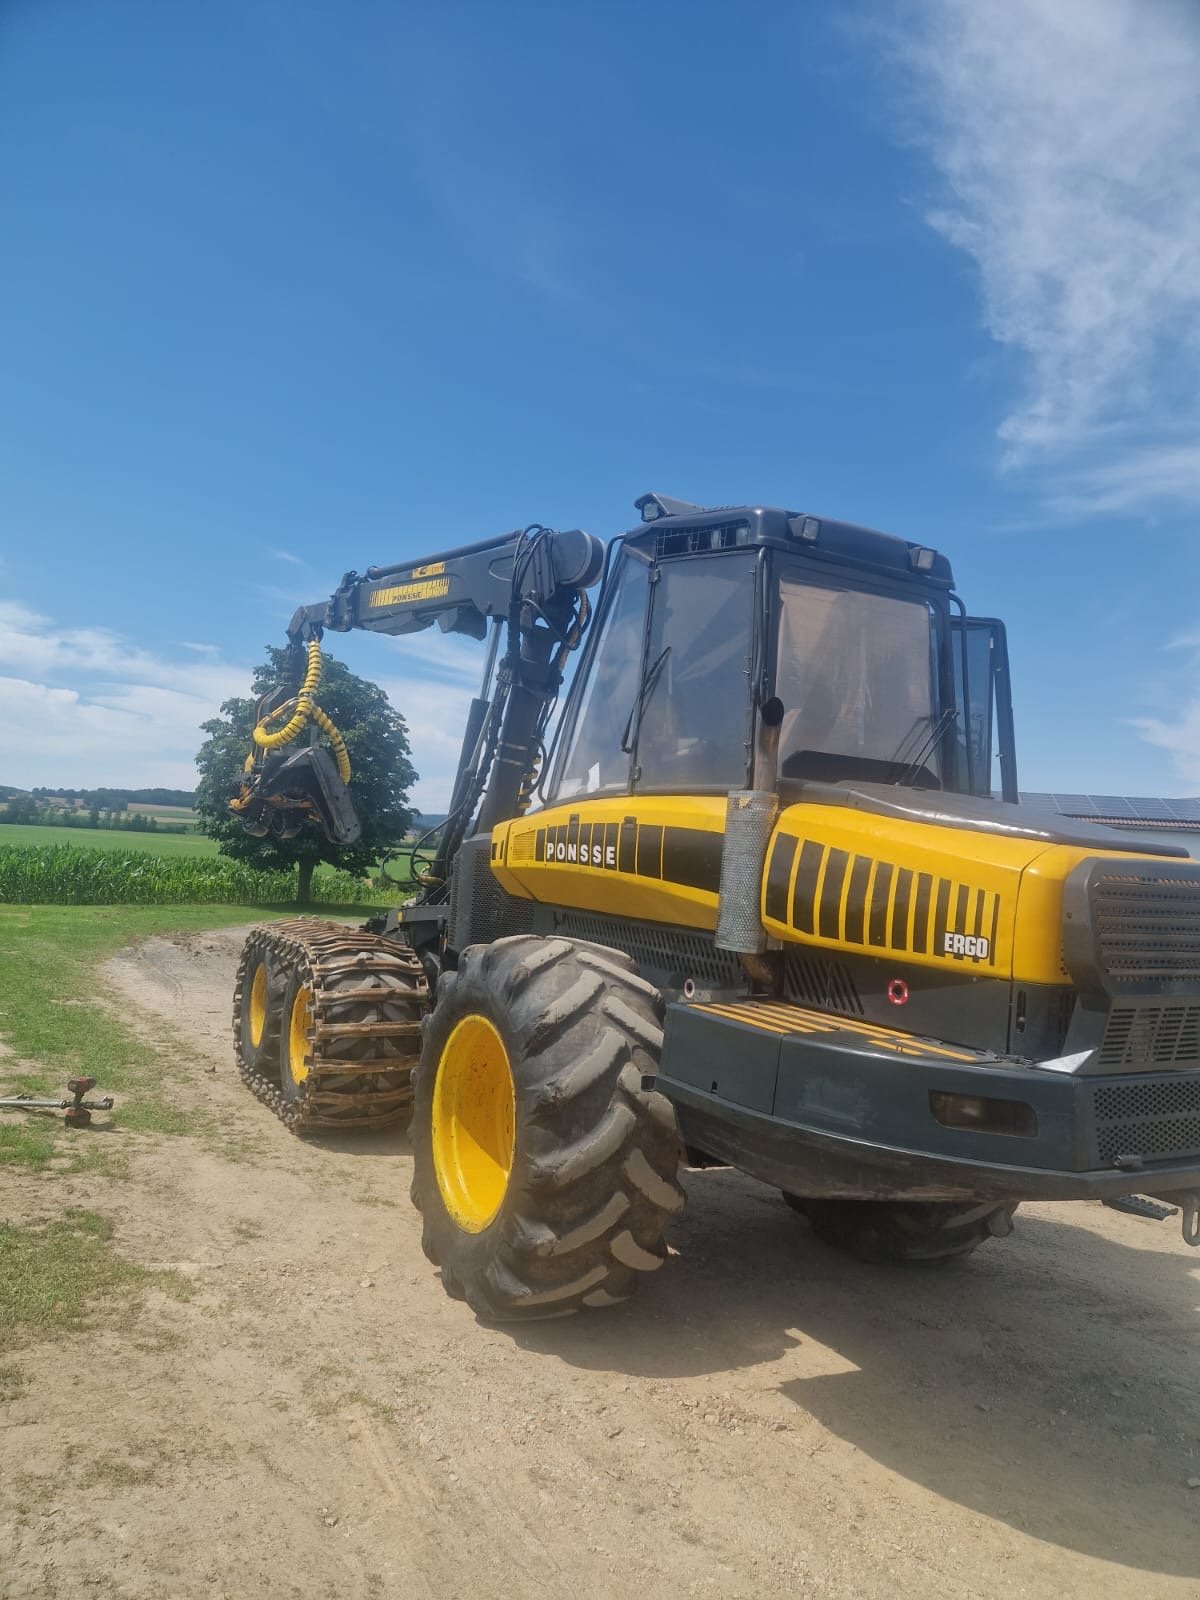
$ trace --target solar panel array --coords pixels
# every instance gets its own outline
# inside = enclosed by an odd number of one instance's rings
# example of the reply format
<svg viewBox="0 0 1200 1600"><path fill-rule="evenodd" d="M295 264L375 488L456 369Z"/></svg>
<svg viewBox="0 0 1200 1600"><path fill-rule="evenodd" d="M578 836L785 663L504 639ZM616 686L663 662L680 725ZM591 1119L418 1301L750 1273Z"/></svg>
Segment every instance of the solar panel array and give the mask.
<svg viewBox="0 0 1200 1600"><path fill-rule="evenodd" d="M1104 819L1129 823L1157 824L1169 827L1175 825L1200 826L1200 798L1183 798L1169 799L1148 797L1057 793L1023 792L1020 801L1037 809L1052 811L1063 816L1084 819Z"/></svg>

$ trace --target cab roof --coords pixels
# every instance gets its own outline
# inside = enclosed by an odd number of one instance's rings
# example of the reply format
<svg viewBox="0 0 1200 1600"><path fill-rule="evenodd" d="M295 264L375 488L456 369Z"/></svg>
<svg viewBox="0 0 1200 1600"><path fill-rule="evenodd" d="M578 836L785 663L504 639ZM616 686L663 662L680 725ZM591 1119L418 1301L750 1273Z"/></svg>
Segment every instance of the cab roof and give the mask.
<svg viewBox="0 0 1200 1600"><path fill-rule="evenodd" d="M626 543L661 558L714 552L743 546L778 546L820 562L844 564L945 589L953 587L953 575L949 559L933 549L882 532L812 514L765 506L701 507L651 492L634 501L643 521L626 535Z"/></svg>

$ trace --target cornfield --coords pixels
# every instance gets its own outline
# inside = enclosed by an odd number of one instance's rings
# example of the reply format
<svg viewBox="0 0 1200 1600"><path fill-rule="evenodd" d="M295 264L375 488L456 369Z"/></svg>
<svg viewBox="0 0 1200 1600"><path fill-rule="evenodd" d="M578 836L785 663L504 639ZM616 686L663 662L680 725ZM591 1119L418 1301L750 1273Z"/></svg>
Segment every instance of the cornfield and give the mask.
<svg viewBox="0 0 1200 1600"><path fill-rule="evenodd" d="M140 851L73 847L68 843L43 846L0 846L0 903L77 904L179 904L190 903L289 904L295 901L296 881L291 873L259 870L224 858L162 857ZM312 886L313 902L344 904L372 903L378 897L371 884L348 873L316 873Z"/></svg>

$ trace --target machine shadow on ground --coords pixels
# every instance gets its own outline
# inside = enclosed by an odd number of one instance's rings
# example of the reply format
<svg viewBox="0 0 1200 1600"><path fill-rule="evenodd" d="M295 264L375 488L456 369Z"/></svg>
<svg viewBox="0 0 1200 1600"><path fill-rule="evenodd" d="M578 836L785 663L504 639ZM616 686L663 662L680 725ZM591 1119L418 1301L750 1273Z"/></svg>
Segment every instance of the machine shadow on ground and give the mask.
<svg viewBox="0 0 1200 1600"><path fill-rule="evenodd" d="M1200 1402L1193 1361L1200 1324L1200 1262L1191 1251L1131 1248L1077 1226L1018 1213L1018 1233L961 1263L941 1268L885 1268L862 1265L825 1247L776 1194L730 1171L689 1174L689 1209L671 1237L679 1253L626 1311L530 1326L512 1334L520 1345L579 1367L656 1379L720 1377L761 1402L781 1396L879 1464L941 1496L1052 1544L1160 1573L1193 1575L1200 1570L1200 1525L1186 1477L1200 1473ZM737 1372L783 1359L785 1374L738 1385Z"/></svg>
<svg viewBox="0 0 1200 1600"><path fill-rule="evenodd" d="M305 1135L304 1143L316 1150L322 1150L350 1156L368 1158L411 1156L411 1140L408 1123L391 1123L378 1130L371 1129L339 1133L333 1129Z"/></svg>

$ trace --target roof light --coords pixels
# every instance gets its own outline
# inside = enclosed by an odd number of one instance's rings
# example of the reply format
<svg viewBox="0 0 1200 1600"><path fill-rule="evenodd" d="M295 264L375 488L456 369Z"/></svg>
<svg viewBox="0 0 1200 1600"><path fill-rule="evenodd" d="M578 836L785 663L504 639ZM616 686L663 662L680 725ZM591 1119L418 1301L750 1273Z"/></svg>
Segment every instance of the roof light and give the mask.
<svg viewBox="0 0 1200 1600"><path fill-rule="evenodd" d="M793 537L812 543L818 542L820 530L820 523L817 519L806 516L793 516L788 519L788 527Z"/></svg>
<svg viewBox="0 0 1200 1600"><path fill-rule="evenodd" d="M664 516L677 516L703 512L705 508L672 497L651 492L636 499L634 503L644 522L652 522Z"/></svg>
<svg viewBox="0 0 1200 1600"><path fill-rule="evenodd" d="M909 550L910 564L918 571L927 572L932 570L936 557L936 553L932 548L910 545Z"/></svg>

